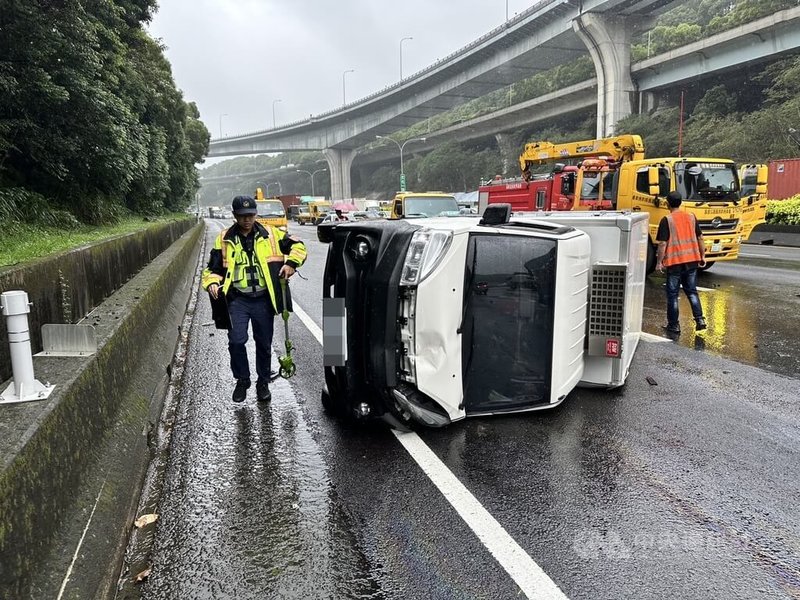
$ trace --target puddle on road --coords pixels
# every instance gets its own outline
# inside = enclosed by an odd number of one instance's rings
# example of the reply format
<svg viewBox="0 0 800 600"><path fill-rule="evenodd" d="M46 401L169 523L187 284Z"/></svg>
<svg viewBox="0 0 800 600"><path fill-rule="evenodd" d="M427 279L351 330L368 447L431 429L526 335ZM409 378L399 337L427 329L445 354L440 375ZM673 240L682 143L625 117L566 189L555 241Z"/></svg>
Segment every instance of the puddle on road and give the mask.
<svg viewBox="0 0 800 600"><path fill-rule="evenodd" d="M682 332L674 342L696 350L708 352L794 378L800 373L800 321L796 317L800 308L800 297L787 295L789 287L778 289L772 284L759 285L755 282L741 282L728 277L713 277L706 275L699 279L698 284L705 289L699 292L708 326L704 331L696 333L690 307L684 293L680 291L680 319ZM666 301L662 277L649 277L646 282L643 331L665 337L662 327L666 322Z"/></svg>

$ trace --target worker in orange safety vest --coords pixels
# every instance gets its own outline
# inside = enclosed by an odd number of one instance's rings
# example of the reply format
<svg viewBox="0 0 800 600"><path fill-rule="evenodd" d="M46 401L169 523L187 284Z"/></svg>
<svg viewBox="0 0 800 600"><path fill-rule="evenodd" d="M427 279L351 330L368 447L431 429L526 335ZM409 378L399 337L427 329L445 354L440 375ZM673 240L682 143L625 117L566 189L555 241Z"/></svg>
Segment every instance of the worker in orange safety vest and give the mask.
<svg viewBox="0 0 800 600"><path fill-rule="evenodd" d="M672 191L666 197L671 213L661 219L656 238L658 245L656 270L663 273L666 269L667 325L664 327L669 334L680 334L678 292L683 288L691 307L696 330L703 330L707 327L696 285L698 268L705 266L705 249L702 237L702 232L694 215L681 211L682 198L680 192Z"/></svg>

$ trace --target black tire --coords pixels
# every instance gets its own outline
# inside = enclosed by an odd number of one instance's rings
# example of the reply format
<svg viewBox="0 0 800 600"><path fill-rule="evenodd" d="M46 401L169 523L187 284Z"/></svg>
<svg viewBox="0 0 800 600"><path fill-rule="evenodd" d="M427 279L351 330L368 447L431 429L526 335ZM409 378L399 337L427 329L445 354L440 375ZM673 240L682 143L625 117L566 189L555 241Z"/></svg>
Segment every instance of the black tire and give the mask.
<svg viewBox="0 0 800 600"><path fill-rule="evenodd" d="M657 254L655 245L652 242L648 241L647 257L646 262L646 274L649 275L655 271Z"/></svg>
<svg viewBox="0 0 800 600"><path fill-rule="evenodd" d="M715 263L715 261L706 261L705 265L701 267L698 267L698 271L703 272L709 270Z"/></svg>

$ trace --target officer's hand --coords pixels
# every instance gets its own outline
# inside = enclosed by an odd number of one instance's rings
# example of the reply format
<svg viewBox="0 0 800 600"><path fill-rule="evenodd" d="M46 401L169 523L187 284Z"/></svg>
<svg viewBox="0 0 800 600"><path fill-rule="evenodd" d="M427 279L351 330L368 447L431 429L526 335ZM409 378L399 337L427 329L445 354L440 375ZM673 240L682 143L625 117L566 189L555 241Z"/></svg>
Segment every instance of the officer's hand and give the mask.
<svg viewBox="0 0 800 600"><path fill-rule="evenodd" d="M219 285L216 283L212 283L207 288L212 298L216 300L218 297L219 289Z"/></svg>
<svg viewBox="0 0 800 600"><path fill-rule="evenodd" d="M659 262L659 263L656 264L656 270L657 272L662 273L664 270L663 264Z"/></svg>
<svg viewBox="0 0 800 600"><path fill-rule="evenodd" d="M297 271L293 267L287 264L284 264L281 269L279 273L279 277L282 278L288 279Z"/></svg>

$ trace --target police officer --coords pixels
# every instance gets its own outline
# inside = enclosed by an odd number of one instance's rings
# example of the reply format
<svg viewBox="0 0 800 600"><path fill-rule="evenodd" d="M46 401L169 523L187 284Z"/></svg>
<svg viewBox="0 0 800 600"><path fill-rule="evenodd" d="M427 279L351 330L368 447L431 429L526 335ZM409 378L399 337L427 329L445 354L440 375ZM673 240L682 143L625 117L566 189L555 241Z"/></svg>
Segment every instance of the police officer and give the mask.
<svg viewBox="0 0 800 600"><path fill-rule="evenodd" d="M672 191L666 197L671 213L661 219L657 234L658 247L656 268L660 273L666 269L667 324L664 328L671 334L680 334L678 297L681 285L690 303L697 330L706 329L706 323L696 286L697 270L705 265L705 248L700 227L694 215L681 211L682 198L680 192Z"/></svg>
<svg viewBox="0 0 800 600"><path fill-rule="evenodd" d="M266 402L271 399L269 383L274 316L283 310L280 278L289 279L305 261L307 255L304 243L275 227L264 227L255 220L257 212L255 200L249 196L238 196L233 199L232 209L236 224L218 235L202 278L202 284L215 300L223 294L227 302L231 325L228 334L231 368L236 384L233 394L233 402L243 402L252 383L246 348L248 337L248 325L251 321L256 347L257 399ZM287 308L292 309L287 289Z"/></svg>

